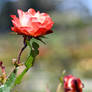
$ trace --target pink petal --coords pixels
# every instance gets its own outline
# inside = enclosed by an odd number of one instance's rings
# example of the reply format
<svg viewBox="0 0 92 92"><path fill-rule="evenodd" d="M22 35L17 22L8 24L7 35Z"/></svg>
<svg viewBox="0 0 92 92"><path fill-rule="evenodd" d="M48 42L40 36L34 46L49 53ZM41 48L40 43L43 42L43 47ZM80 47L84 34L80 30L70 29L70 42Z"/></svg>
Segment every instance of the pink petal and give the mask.
<svg viewBox="0 0 92 92"><path fill-rule="evenodd" d="M28 11L29 14L35 15L36 13L37 12L33 9L31 7Z"/></svg>
<svg viewBox="0 0 92 92"><path fill-rule="evenodd" d="M20 22L18 18L14 15L11 15L10 15L12 19L13 17L12 23L17 26L20 26Z"/></svg>
<svg viewBox="0 0 92 92"><path fill-rule="evenodd" d="M20 9L17 10L19 17L20 19L24 14L24 12Z"/></svg>

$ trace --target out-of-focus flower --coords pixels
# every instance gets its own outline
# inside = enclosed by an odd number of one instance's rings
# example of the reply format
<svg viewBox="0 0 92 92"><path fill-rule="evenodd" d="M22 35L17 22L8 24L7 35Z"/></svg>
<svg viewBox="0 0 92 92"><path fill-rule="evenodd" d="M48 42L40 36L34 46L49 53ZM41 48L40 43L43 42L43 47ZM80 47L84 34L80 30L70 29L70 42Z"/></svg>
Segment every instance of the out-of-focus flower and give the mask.
<svg viewBox="0 0 92 92"><path fill-rule="evenodd" d="M3 62L1 60L0 62L0 66L2 73L2 75L0 77L0 83L3 83L1 84L5 83L7 78L5 70L5 66L3 66Z"/></svg>
<svg viewBox="0 0 92 92"><path fill-rule="evenodd" d="M37 13L34 9L30 8L27 12L23 12L22 10L18 9L18 12L19 18L15 16L17 15L11 15L12 19L13 27L11 27L11 30L21 35L24 35L36 37L51 33L52 33L52 30L51 29L54 23L51 18L47 13L41 13L38 11Z"/></svg>
<svg viewBox="0 0 92 92"><path fill-rule="evenodd" d="M67 75L69 76L65 76L64 79L64 88L65 92L82 92L83 85L80 79L75 77L71 75Z"/></svg>
<svg viewBox="0 0 92 92"><path fill-rule="evenodd" d="M7 73L5 71L5 66L3 66L3 62L1 60L0 63L0 67L2 71L3 74Z"/></svg>

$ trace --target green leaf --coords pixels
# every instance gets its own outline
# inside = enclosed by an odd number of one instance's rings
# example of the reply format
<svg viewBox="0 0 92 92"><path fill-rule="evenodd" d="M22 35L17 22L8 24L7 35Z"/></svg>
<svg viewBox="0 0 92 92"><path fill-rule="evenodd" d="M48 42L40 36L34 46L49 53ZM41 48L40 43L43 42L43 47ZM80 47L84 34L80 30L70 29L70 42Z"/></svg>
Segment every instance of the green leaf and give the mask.
<svg viewBox="0 0 92 92"><path fill-rule="evenodd" d="M39 54L39 50L33 50L32 49L31 54L34 58Z"/></svg>
<svg viewBox="0 0 92 92"><path fill-rule="evenodd" d="M33 42L32 45L33 48L37 50L38 50L39 46L40 45L35 42Z"/></svg>

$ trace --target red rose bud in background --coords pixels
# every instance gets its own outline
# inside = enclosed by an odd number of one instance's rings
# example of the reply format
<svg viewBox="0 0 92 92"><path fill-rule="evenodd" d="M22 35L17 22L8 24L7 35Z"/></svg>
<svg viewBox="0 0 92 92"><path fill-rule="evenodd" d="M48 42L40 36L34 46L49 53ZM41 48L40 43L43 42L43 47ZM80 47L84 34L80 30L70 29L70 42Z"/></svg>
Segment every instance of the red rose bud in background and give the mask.
<svg viewBox="0 0 92 92"><path fill-rule="evenodd" d="M36 37L44 35L51 33L52 33L52 30L51 29L54 23L51 18L47 13L41 13L38 11L37 13L34 9L30 8L27 12L23 12L22 10L18 9L18 12L19 18L15 16L17 15L11 15L12 19L13 27L11 27L11 30L21 35L24 35Z"/></svg>
<svg viewBox="0 0 92 92"><path fill-rule="evenodd" d="M67 75L69 76L65 76L64 79L64 88L65 92L82 92L83 85L80 79L75 77L71 75Z"/></svg>

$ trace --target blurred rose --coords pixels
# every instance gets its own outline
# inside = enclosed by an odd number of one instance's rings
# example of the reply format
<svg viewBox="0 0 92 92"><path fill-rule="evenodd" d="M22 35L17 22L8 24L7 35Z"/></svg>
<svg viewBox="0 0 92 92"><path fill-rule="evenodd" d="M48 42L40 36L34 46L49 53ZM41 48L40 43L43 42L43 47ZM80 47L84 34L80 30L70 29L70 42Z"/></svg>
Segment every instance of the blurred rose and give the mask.
<svg viewBox="0 0 92 92"><path fill-rule="evenodd" d="M82 92L83 85L80 79L75 77L71 75L67 75L69 76L65 76L64 79L64 88L65 92Z"/></svg>

